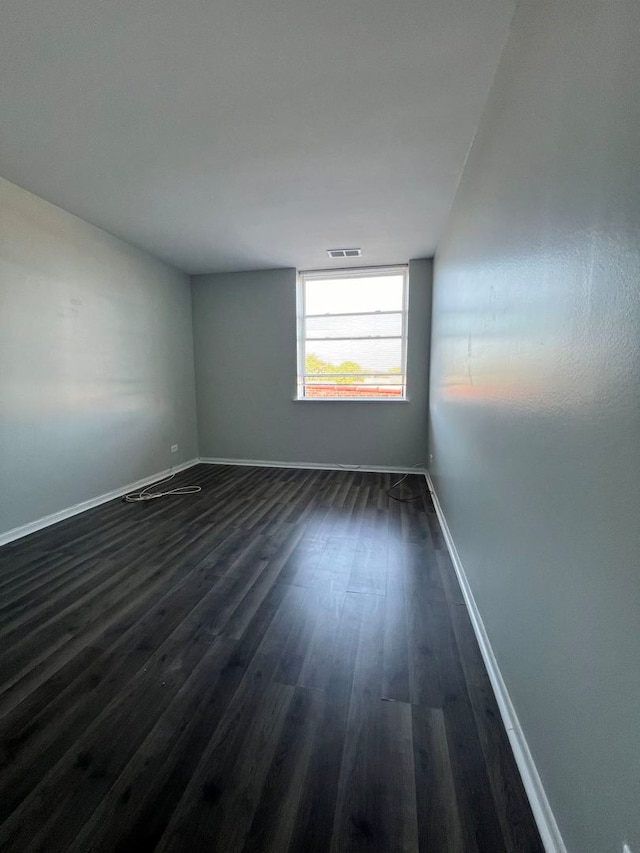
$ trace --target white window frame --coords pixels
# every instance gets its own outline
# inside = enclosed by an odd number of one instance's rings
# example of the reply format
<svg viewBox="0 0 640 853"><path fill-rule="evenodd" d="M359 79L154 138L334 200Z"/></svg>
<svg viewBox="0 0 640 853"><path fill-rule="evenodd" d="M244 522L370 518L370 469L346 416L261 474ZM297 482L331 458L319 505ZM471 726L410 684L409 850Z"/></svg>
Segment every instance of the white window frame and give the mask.
<svg viewBox="0 0 640 853"><path fill-rule="evenodd" d="M309 402L382 402L389 403L408 402L407 391L408 308L409 304L409 272L408 265L391 265L376 267L346 268L335 270L321 270L299 271L297 281L297 387L295 400ZM375 276L385 277L391 275L403 275L402 325L401 340L402 395L395 397L345 397L305 397L306 355L306 337L305 282L314 280L368 278ZM394 312L353 312L359 316L370 314L374 316L380 313L398 313ZM348 374L333 374L343 376Z"/></svg>

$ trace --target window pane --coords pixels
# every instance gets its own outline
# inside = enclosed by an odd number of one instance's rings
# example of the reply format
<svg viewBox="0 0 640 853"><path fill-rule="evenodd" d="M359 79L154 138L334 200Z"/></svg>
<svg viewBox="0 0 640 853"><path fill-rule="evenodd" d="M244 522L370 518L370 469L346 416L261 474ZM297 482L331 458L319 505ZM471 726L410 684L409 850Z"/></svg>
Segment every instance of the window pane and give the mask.
<svg viewBox="0 0 640 853"><path fill-rule="evenodd" d="M391 371L398 372L402 369L402 339L391 339L389 340L349 340L307 341L306 348L306 369L309 373L317 371L311 367L314 358L329 366L328 371L343 372L352 372L387 373ZM344 364L357 365L346 370L340 370L340 366ZM318 372L327 372L325 369Z"/></svg>
<svg viewBox="0 0 640 853"><path fill-rule="evenodd" d="M313 279L306 282L305 303L305 314L342 313L376 311L401 311L403 306L403 275L395 275L348 279Z"/></svg>
<svg viewBox="0 0 640 853"><path fill-rule="evenodd" d="M306 317L307 340L319 338L334 337L364 337L393 336L400 337L402 333L402 313L397 313L381 314L350 315L342 316Z"/></svg>

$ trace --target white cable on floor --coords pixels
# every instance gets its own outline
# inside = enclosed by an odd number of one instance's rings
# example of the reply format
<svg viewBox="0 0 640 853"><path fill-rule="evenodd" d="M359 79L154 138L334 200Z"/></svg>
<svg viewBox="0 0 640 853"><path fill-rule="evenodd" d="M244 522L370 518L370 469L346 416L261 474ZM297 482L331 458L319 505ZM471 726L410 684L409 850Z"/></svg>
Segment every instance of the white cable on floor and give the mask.
<svg viewBox="0 0 640 853"><path fill-rule="evenodd" d="M123 502L142 502L160 498L170 495L179 495L194 494L201 491L201 487L196 485L191 485L178 487L166 491L154 492L148 491L171 480L176 476L176 471L173 474L157 483L149 485L139 492L127 494L122 498Z"/></svg>

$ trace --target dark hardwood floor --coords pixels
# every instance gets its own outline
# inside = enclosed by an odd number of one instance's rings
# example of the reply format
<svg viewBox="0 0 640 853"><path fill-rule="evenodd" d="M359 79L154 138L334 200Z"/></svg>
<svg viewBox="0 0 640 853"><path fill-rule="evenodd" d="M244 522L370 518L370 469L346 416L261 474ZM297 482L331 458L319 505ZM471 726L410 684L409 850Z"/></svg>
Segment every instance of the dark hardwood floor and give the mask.
<svg viewBox="0 0 640 853"><path fill-rule="evenodd" d="M203 485L200 494L133 505L115 501L0 548L0 851L105 851L252 851L256 853L345 853L355 851L454 853L543 851L424 480L412 475L397 493L422 493L419 500L403 504L387 498L390 475L362 473L198 465L175 479Z"/></svg>

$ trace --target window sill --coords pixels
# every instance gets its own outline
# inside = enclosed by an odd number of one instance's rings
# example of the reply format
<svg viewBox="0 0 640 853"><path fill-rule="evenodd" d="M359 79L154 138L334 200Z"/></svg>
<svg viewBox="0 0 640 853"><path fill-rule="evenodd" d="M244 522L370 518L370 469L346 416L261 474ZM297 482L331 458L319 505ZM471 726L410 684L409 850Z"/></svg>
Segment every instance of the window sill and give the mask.
<svg viewBox="0 0 640 853"><path fill-rule="evenodd" d="M377 398L373 397L363 398L319 397L296 397L292 398L294 402L317 403L383 403L387 404L408 403L411 401L406 397L398 398L387 398L383 397Z"/></svg>

